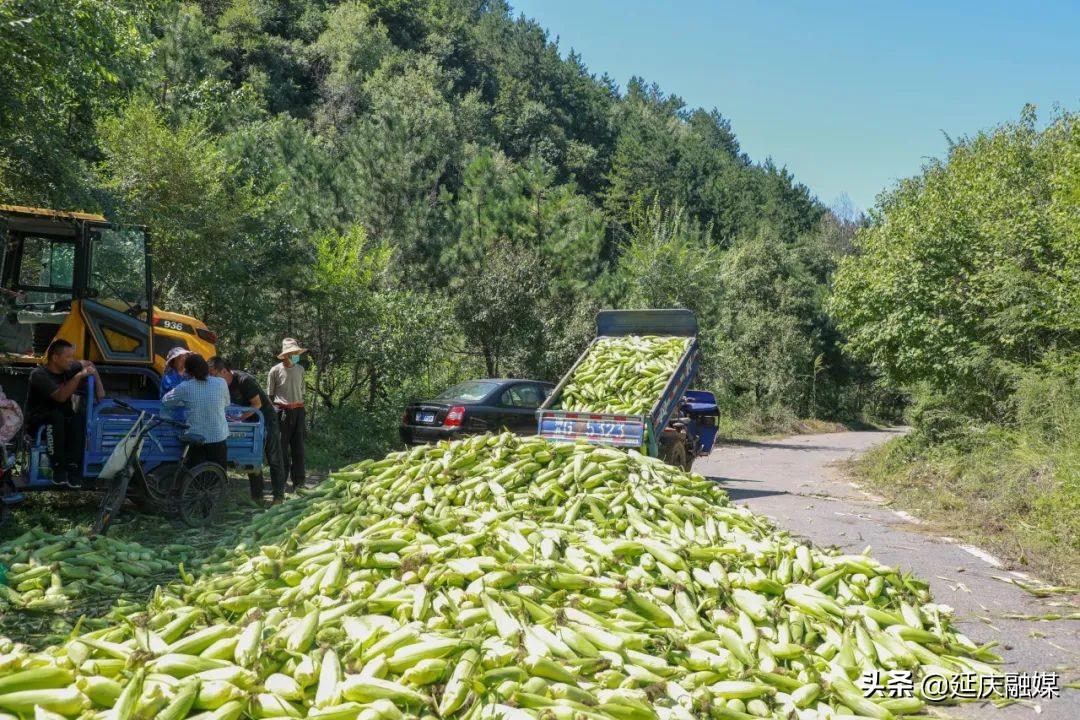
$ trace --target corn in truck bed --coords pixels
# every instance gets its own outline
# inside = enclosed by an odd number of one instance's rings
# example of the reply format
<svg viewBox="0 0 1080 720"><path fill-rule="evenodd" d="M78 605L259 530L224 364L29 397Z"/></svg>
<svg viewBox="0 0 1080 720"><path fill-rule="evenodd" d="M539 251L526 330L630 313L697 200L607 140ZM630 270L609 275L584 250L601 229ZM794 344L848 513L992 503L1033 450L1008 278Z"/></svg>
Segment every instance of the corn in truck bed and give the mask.
<svg viewBox="0 0 1080 720"><path fill-rule="evenodd" d="M661 310L605 310L597 314L597 335L562 379L537 412L538 435L554 442L572 442L577 441L639 449L654 457L659 454L658 437L672 417L697 370L699 359L699 346L696 338L698 327L694 313L684 309L665 309ZM583 412L555 409L561 402L563 390L580 365L601 338L628 335L680 336L692 338L668 382L647 415L627 415Z"/></svg>

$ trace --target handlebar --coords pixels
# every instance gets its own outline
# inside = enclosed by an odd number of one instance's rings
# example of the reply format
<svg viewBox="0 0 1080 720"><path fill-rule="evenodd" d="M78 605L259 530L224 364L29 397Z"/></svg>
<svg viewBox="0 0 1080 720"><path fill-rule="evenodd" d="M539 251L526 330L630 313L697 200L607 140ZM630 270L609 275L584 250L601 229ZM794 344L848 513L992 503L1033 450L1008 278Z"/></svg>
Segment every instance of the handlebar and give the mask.
<svg viewBox="0 0 1080 720"><path fill-rule="evenodd" d="M191 427L189 424L163 417L159 415L154 416L158 421L162 423L171 425L181 430L187 430Z"/></svg>
<svg viewBox="0 0 1080 720"><path fill-rule="evenodd" d="M186 423L174 420L158 415L147 413L154 419L160 423L171 425L181 430L187 430L190 426ZM146 412L137 408L122 400L114 399L111 401L117 406L133 412L139 413Z"/></svg>

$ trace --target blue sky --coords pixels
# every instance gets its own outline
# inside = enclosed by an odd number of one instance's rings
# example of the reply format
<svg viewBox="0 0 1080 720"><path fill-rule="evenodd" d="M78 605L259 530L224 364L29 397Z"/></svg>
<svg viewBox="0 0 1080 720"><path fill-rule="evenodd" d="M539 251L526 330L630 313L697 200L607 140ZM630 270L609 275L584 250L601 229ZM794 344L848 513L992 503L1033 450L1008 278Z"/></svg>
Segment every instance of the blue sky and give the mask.
<svg viewBox="0 0 1080 720"><path fill-rule="evenodd" d="M624 89L628 78L638 74L694 106L715 107L730 120L744 150L757 162L769 156L787 167L829 206L845 192L860 209L871 207L878 192L901 178L916 174L925 160L945 154L945 132L954 139L1017 118L1025 102L1037 104L1041 121L1051 116L1055 106L1080 111L1080 0L1069 2L827 2L711 2L700 0L510 0L515 12L535 19L560 41L561 51L577 50L593 73L610 75Z"/></svg>

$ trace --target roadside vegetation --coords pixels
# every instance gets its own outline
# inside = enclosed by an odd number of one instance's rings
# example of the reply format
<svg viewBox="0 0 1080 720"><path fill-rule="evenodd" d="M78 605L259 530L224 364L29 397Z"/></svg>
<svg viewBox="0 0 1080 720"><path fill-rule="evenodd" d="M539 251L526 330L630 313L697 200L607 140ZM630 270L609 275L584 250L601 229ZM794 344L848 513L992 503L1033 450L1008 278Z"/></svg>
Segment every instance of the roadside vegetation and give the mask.
<svg viewBox="0 0 1080 720"><path fill-rule="evenodd" d="M1062 428L1047 428L1042 418L1032 426L1022 422L1013 426L997 424L975 426L952 440L932 443L920 432L880 447L861 457L854 467L874 490L896 502L947 535L969 539L1020 570L1029 571L1039 577L1080 587L1080 415L1075 397L1059 408L1072 416Z"/></svg>
<svg viewBox="0 0 1080 720"><path fill-rule="evenodd" d="M913 433L867 455L857 467L876 489L952 534L979 541L1020 570L1027 566L1045 577L1080 584L1080 175L1080 117L1063 112L1041 130L1030 107L1019 121L953 144L947 158L881 196L868 227L856 234L854 254L840 262L829 307L848 340L847 348L881 374L882 382L907 395Z"/></svg>

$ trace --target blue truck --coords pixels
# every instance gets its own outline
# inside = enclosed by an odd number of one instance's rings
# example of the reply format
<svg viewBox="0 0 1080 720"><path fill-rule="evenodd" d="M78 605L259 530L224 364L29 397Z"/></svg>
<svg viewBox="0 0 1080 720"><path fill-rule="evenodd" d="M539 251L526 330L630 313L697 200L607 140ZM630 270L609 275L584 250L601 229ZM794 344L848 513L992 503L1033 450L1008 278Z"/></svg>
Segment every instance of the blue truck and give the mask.
<svg viewBox="0 0 1080 720"><path fill-rule="evenodd" d="M714 395L708 391L688 390L699 365L700 349L697 339L698 325L694 313L685 309L663 309L659 310L605 310L597 314L597 335L537 411L538 435L555 442L581 441L635 449L673 465L689 470L695 457L710 452L716 435L717 406ZM626 415L570 411L559 409L564 388L596 343L603 338L629 335L684 336L692 339L666 386L647 415Z"/></svg>

